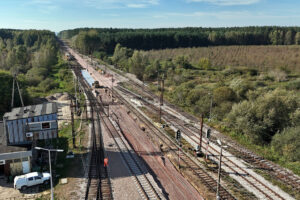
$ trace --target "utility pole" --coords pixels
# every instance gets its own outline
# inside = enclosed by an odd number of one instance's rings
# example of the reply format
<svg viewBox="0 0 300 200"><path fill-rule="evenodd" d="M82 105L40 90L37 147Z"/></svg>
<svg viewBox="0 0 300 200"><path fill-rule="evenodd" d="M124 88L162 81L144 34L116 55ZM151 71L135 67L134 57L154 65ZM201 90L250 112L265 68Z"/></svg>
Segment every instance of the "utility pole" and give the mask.
<svg viewBox="0 0 300 200"><path fill-rule="evenodd" d="M85 106L86 118L86 120L88 120L88 116L87 105L87 99L86 102L84 106Z"/></svg>
<svg viewBox="0 0 300 200"><path fill-rule="evenodd" d="M178 166L180 170L180 148L181 144L179 139L178 155Z"/></svg>
<svg viewBox="0 0 300 200"><path fill-rule="evenodd" d="M219 193L220 181L221 167L222 153L222 145L221 148L219 160L218 176L217 189L216 200L219 200L220 198Z"/></svg>
<svg viewBox="0 0 300 200"><path fill-rule="evenodd" d="M162 113L163 100L164 86L164 79L162 79L161 82L161 88L159 89L161 89L160 104L160 123L162 123L161 119Z"/></svg>
<svg viewBox="0 0 300 200"><path fill-rule="evenodd" d="M113 81L114 83L113 74L112 76L112 80L111 78L112 84L111 89L112 87L111 92L112 90L111 96L112 100L111 98L113 104Z"/></svg>
<svg viewBox="0 0 300 200"><path fill-rule="evenodd" d="M51 151L58 152L62 152L65 150L61 149L47 149L39 147L35 147L35 149L40 150L48 151L49 161L50 177L51 193L51 200L54 200L54 192L53 183L52 179L53 179L52 175L51 162Z"/></svg>
<svg viewBox="0 0 300 200"><path fill-rule="evenodd" d="M202 145L202 141L203 127L203 113L201 116L200 130L200 139L199 143L200 141L199 146L199 151L201 152Z"/></svg>
<svg viewBox="0 0 300 200"><path fill-rule="evenodd" d="M159 68L157 71L157 89L159 92L159 84L160 86L159 82L160 78L159 77Z"/></svg>
<svg viewBox="0 0 300 200"><path fill-rule="evenodd" d="M14 87L15 81L17 86L17 87L21 102L23 108L24 106L24 104L21 92L19 86L16 76L16 74L14 74L13 77L13 84L12 95L11 108L15 107L14 106L14 99L15 85Z"/></svg>
<svg viewBox="0 0 300 200"><path fill-rule="evenodd" d="M16 81L19 94L22 106L23 107L24 107L24 103L23 100L19 86L18 82L16 78L16 75L15 77L15 81Z"/></svg>
<svg viewBox="0 0 300 200"><path fill-rule="evenodd" d="M228 146L222 146L222 144L220 140L218 138L217 142L220 146L221 149L220 150L219 164L218 173L218 178L217 187L216 200L220 200L219 191L220 187L220 183L221 169L222 156L222 152L223 148L225 148Z"/></svg>
<svg viewBox="0 0 300 200"><path fill-rule="evenodd" d="M14 90L15 80L13 76L13 84L12 95L11 108L12 109L14 105Z"/></svg>
<svg viewBox="0 0 300 200"><path fill-rule="evenodd" d="M71 125L72 137L73 147L76 148L75 139L74 123L74 119L73 106L74 108L73 104L73 100L71 99L70 109L71 111Z"/></svg>
<svg viewBox="0 0 300 200"><path fill-rule="evenodd" d="M210 108L209 123L211 121L211 117L212 107L212 102L213 98L212 93L209 93L210 97L211 97Z"/></svg>
<svg viewBox="0 0 300 200"><path fill-rule="evenodd" d="M74 80L75 88L74 86L75 92L75 113L77 110L77 81L75 76L73 80Z"/></svg>

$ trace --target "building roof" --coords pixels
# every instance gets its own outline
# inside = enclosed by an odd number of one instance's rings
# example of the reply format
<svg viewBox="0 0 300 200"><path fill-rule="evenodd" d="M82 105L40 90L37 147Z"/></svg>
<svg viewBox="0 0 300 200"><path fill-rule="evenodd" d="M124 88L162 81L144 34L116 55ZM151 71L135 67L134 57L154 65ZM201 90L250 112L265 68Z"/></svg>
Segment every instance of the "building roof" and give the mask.
<svg viewBox="0 0 300 200"><path fill-rule="evenodd" d="M19 159L27 157L32 157L32 152L30 149L29 151L25 150L21 151L22 150L17 150L12 152L2 153L0 151L0 160L6 160ZM13 147L16 148L21 148L19 147ZM8 146L6 147L10 147L12 146Z"/></svg>
<svg viewBox="0 0 300 200"><path fill-rule="evenodd" d="M6 120L11 120L20 119L37 116L45 115L50 114L57 113L57 107L56 103L52 103L45 103L36 105L32 105L24 107L13 108L11 112L9 112L5 113L3 119Z"/></svg>

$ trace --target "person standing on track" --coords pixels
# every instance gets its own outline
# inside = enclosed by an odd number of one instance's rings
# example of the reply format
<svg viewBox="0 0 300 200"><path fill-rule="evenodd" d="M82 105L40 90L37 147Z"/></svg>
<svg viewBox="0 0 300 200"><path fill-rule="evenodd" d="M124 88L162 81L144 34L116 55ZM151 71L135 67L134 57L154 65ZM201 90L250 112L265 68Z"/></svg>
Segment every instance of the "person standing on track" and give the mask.
<svg viewBox="0 0 300 200"><path fill-rule="evenodd" d="M104 167L107 167L108 165L108 158L104 158Z"/></svg>

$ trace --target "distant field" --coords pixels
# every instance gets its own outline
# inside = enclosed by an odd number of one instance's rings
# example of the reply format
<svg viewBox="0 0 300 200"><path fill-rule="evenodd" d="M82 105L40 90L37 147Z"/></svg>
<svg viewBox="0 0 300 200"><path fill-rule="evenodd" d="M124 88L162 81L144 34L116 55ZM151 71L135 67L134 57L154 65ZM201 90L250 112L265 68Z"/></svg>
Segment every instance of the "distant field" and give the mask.
<svg viewBox="0 0 300 200"><path fill-rule="evenodd" d="M290 46L223 46L211 47L189 48L183 48L171 49L159 50L141 51L145 54L148 55L150 59L154 59L163 60L176 58L177 56L182 55L187 56L192 64L197 64L200 58L208 58L213 66L242 66L259 68L260 70L264 70L269 68L273 68L282 67L292 71L290 72L300 72L300 46L296 45Z"/></svg>

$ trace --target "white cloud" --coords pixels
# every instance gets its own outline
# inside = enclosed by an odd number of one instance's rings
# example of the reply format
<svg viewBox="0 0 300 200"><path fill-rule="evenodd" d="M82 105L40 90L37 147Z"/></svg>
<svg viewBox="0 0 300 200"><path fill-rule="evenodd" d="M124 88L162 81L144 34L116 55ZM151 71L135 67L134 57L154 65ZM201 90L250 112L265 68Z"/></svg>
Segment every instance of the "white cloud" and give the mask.
<svg viewBox="0 0 300 200"><path fill-rule="evenodd" d="M132 8L144 8L148 6L145 4L128 4L127 7Z"/></svg>
<svg viewBox="0 0 300 200"><path fill-rule="evenodd" d="M217 5L224 6L242 5L248 5L257 3L261 0L187 0L190 2L205 2Z"/></svg>
<svg viewBox="0 0 300 200"><path fill-rule="evenodd" d="M272 20L279 19L300 18L300 14L282 15L276 15L268 13L260 12L239 11L230 11L210 12L203 12L199 11L199 12L186 13L182 12L174 12L161 14L153 15L154 18L165 18L165 19L174 17L187 18L201 19L205 19L209 18L210 19L214 18L219 21L230 20L239 20L244 19L242 20L253 19L259 21L259 20L268 19L274 19Z"/></svg>
<svg viewBox="0 0 300 200"><path fill-rule="evenodd" d="M126 8L145 8L150 6L157 5L159 4L159 0L83 0L86 6L93 7L99 9L107 9Z"/></svg>

